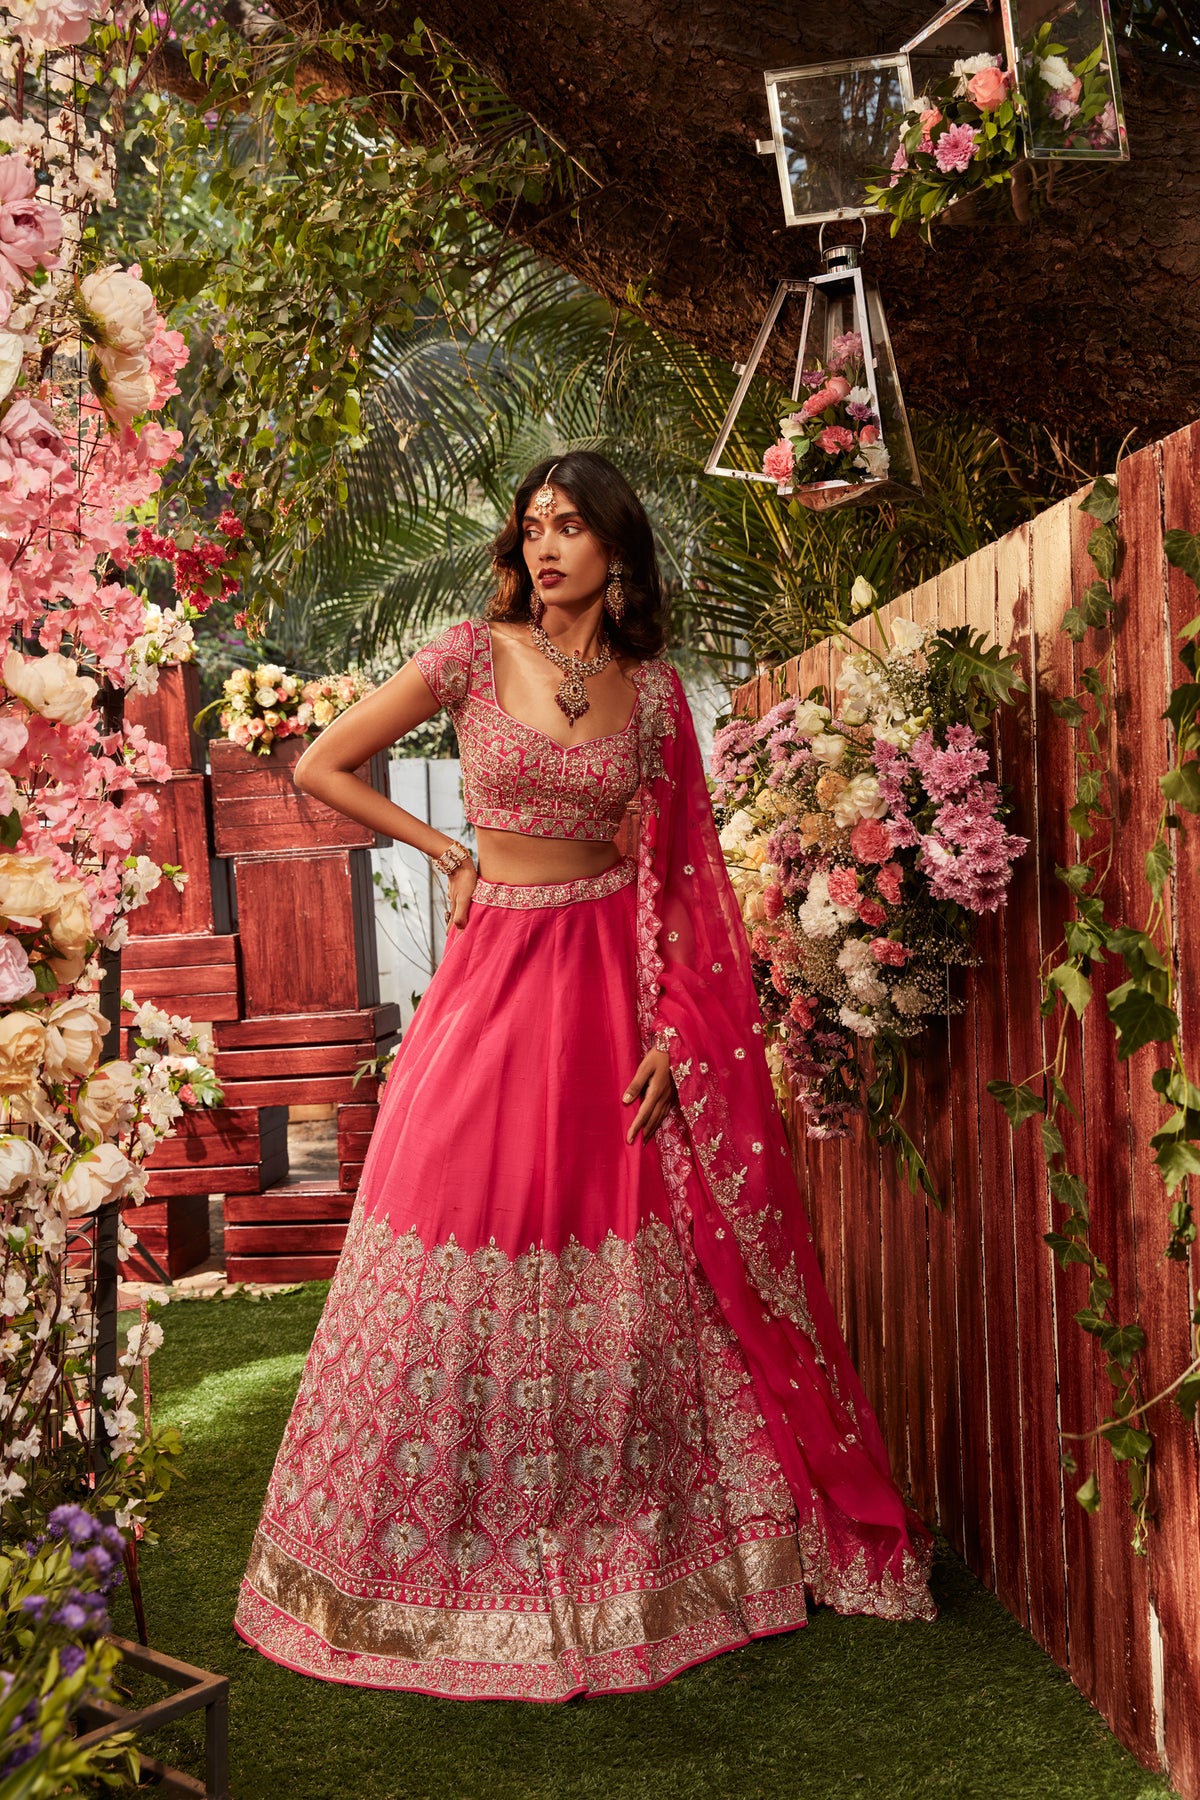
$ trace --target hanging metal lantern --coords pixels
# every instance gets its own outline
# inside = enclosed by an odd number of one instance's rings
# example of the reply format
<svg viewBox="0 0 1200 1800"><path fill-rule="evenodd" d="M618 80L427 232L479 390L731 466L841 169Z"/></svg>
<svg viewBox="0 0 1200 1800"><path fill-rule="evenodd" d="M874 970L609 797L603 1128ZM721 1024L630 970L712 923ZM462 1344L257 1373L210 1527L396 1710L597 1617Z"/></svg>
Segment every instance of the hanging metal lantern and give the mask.
<svg viewBox="0 0 1200 1800"><path fill-rule="evenodd" d="M789 280L779 283L746 364L740 366L738 385L704 469L706 473L768 484L812 509L825 510L842 505L909 497L921 491L916 458L879 290L862 275L858 246L841 244L822 251L824 270L807 281ZM796 412L783 420L773 468L734 467L721 462L732 437L753 456L770 412L759 403L749 433L744 418L745 403L767 346L789 312L795 312L802 297L803 307L790 398ZM790 444L793 455L789 473L784 446ZM768 446L758 444L759 458Z"/></svg>
<svg viewBox="0 0 1200 1800"><path fill-rule="evenodd" d="M899 52L766 72L764 76L772 136L757 141L758 152L774 157L788 226L870 216L876 209L863 203L864 188L892 158L898 120L928 88L945 79L956 62L990 56L1009 68L1025 154L1030 160L1125 160L1129 156L1108 0L949 0ZM1097 98L1081 128L1074 123L1081 96L1075 69L1090 64L1084 79Z"/></svg>

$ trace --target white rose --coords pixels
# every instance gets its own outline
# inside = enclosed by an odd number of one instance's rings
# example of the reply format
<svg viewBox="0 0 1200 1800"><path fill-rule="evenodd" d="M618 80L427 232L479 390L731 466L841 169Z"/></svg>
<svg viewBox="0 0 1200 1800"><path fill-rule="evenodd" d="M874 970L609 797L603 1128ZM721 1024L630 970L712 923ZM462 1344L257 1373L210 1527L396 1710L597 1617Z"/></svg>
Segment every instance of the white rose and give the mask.
<svg viewBox="0 0 1200 1800"><path fill-rule="evenodd" d="M852 613L860 614L872 607L875 603L876 595L874 587L864 576L860 575L855 578L851 591L850 600Z"/></svg>
<svg viewBox="0 0 1200 1800"><path fill-rule="evenodd" d="M928 633L928 626L903 617L897 617L891 621L890 628L892 642L894 649L906 655L920 650Z"/></svg>
<svg viewBox="0 0 1200 1800"><path fill-rule="evenodd" d="M0 672L4 685L33 711L54 722L72 725L80 723L90 711L98 689L97 681L78 675L76 663L56 652L28 659L13 650L4 659Z"/></svg>
<svg viewBox="0 0 1200 1800"><path fill-rule="evenodd" d="M8 1196L29 1181L41 1181L44 1177L44 1169L40 1152L30 1140L21 1136L6 1134L0 1136L0 1194Z"/></svg>
<svg viewBox="0 0 1200 1800"><path fill-rule="evenodd" d="M794 728L799 735L814 736L822 732L830 714L827 707L811 701L803 701L797 705L794 715Z"/></svg>
<svg viewBox="0 0 1200 1800"><path fill-rule="evenodd" d="M51 1008L46 1017L45 1069L51 1080L63 1081L88 1074L94 1067L102 1046L106 1028L99 1014L97 997L78 993Z"/></svg>
<svg viewBox="0 0 1200 1800"><path fill-rule="evenodd" d="M63 1212L69 1217L93 1212L101 1205L122 1193L134 1174L133 1166L125 1155L113 1145L105 1143L74 1161L60 1186L58 1196Z"/></svg>
<svg viewBox="0 0 1200 1800"><path fill-rule="evenodd" d="M811 743L812 752L815 758L831 768L842 760L846 749L846 740L838 734L821 732L813 736Z"/></svg>
<svg viewBox="0 0 1200 1800"><path fill-rule="evenodd" d="M275 688L263 687L255 691L254 698L257 705L265 711L271 709L275 706L277 696Z"/></svg>
<svg viewBox="0 0 1200 1800"><path fill-rule="evenodd" d="M0 400L6 398L16 384L20 375L25 351L24 336L4 329L0 334Z"/></svg>
<svg viewBox="0 0 1200 1800"><path fill-rule="evenodd" d="M132 1067L125 1061L114 1061L97 1067L80 1091L76 1107L76 1114L81 1128L89 1138L99 1141L114 1135L129 1119L135 1099L135 1081Z"/></svg>
<svg viewBox="0 0 1200 1800"><path fill-rule="evenodd" d="M46 1033L41 1020L27 1011L14 1011L0 1016L0 1095L15 1098L28 1094L37 1079L45 1047Z"/></svg>
<svg viewBox="0 0 1200 1800"><path fill-rule="evenodd" d="M835 823L841 828L849 828L863 818L880 818L887 812L886 802L881 798L877 778L866 772L852 778L835 803L833 813Z"/></svg>
<svg viewBox="0 0 1200 1800"><path fill-rule="evenodd" d="M1061 55L1052 55L1041 59L1038 64L1040 77L1045 85L1056 91L1067 91L1075 85L1076 77L1068 62Z"/></svg>
<svg viewBox="0 0 1200 1800"><path fill-rule="evenodd" d="M128 424L149 410L154 404L156 389L148 362L143 355L109 351L102 349L97 352L97 360L102 373L102 404L118 424Z"/></svg>
<svg viewBox="0 0 1200 1800"><path fill-rule="evenodd" d="M115 265L86 276L79 285L84 305L101 332L106 346L129 354L143 350L155 334L157 311L153 293L145 283Z"/></svg>

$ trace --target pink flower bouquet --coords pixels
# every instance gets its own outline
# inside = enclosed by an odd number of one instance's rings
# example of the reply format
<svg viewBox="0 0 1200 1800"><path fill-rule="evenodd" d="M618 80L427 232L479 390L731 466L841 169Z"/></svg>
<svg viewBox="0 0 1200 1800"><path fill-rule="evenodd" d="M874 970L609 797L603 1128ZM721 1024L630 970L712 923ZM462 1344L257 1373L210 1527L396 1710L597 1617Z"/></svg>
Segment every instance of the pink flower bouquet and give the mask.
<svg viewBox="0 0 1200 1800"><path fill-rule="evenodd" d="M750 937L752 960L773 1056L806 1110L809 1136L847 1134L854 1114L864 1111L886 1137L898 1129L894 1117L881 1127L877 1084L903 1060L903 1041L920 1032L929 1017L962 1008L948 981L951 968L972 961L973 919L1004 904L1013 861L1027 843L1007 830L1001 790L988 778L989 756L976 729L1016 683L1013 659L986 652L965 628L931 634L903 619L894 623L892 646L882 658L864 650L849 656L838 680L837 711L813 699L785 699L758 721L734 717L715 736L711 766L723 848Z"/></svg>
<svg viewBox="0 0 1200 1800"><path fill-rule="evenodd" d="M852 330L835 339L829 361L804 370L801 379L808 392L799 409L780 419L780 438L763 453L763 474L776 483L781 495L792 492L795 486L839 481L857 485L884 478L888 474L889 456L881 438L880 423L870 389L865 384L862 337Z"/></svg>
<svg viewBox="0 0 1200 1800"><path fill-rule="evenodd" d="M276 740L313 735L374 688L358 670L306 682L277 665L261 664L255 669L239 668L225 681L219 720L226 737L237 745L266 756Z"/></svg>

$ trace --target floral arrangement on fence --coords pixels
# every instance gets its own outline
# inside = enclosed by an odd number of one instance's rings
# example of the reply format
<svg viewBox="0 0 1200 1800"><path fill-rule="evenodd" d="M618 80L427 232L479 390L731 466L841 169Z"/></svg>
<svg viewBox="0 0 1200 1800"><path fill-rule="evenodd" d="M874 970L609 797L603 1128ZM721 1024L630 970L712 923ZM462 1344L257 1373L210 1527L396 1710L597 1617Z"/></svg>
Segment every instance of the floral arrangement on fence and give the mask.
<svg viewBox="0 0 1200 1800"><path fill-rule="evenodd" d="M851 330L834 339L830 359L802 372L801 381L810 393L799 409L780 419L780 439L765 450L762 473L777 484L780 495L789 493L797 477L806 483L843 481L854 484L887 477L890 456L881 439L880 422L865 374L862 336Z"/></svg>
<svg viewBox="0 0 1200 1800"><path fill-rule="evenodd" d="M949 987L949 970L971 960L972 918L1003 904L1014 859L1027 843L1007 830L1001 790L986 775L990 758L979 734L990 712L1021 685L1015 663L965 627L939 631L897 618L883 654L855 646L839 675L837 711L817 697L783 700L758 721L734 718L715 735L711 764L722 845L745 919L773 1068L794 1087L813 1137L845 1136L858 1112L898 1150L911 1180L928 1178L897 1116L903 1103L904 1041L920 1032L929 1018L962 1006Z"/></svg>
<svg viewBox="0 0 1200 1800"><path fill-rule="evenodd" d="M866 186L867 202L892 215L892 236L909 220L915 220L926 235L934 217L965 195L1007 182L1024 154L1014 77L999 55L982 54L955 62L946 78L912 104L901 120L899 138L888 179ZM1030 38L1021 58L1029 76L1026 100L1030 115L1028 124L1040 146L1058 141L1065 152L1082 141L1093 149L1108 149L1118 142L1118 121L1100 45L1077 63L1066 61L1066 47L1054 41L1049 21Z"/></svg>
<svg viewBox="0 0 1200 1800"><path fill-rule="evenodd" d="M81 1791L75 1783L90 1776L104 1778L122 1762L134 1784L140 1771L127 1734L118 1734L97 1751L80 1751L70 1721L83 1702L117 1701L113 1678L121 1654L107 1638L109 1597L121 1581L125 1541L118 1529L101 1523L79 1505L63 1504L51 1510L44 1532L0 1556L0 1665L17 1673L0 1676L0 1783L5 1793L31 1797Z"/></svg>
<svg viewBox="0 0 1200 1800"><path fill-rule="evenodd" d="M366 694L374 691L374 685L358 670L307 681L275 664L260 664L256 669L237 669L224 681L219 722L228 740L265 756L275 741L289 737L305 737L322 729Z"/></svg>

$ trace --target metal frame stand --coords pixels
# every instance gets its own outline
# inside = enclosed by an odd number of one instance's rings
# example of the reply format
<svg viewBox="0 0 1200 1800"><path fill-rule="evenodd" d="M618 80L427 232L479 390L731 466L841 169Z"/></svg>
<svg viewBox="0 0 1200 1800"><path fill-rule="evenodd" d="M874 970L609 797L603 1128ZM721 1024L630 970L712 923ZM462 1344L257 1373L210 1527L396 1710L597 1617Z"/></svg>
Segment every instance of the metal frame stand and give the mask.
<svg viewBox="0 0 1200 1800"><path fill-rule="evenodd" d="M95 1747L122 1730L133 1730L139 1737L203 1707L205 1714L205 1780L201 1782L146 1754L136 1745L141 1765L141 1779L151 1778L164 1794L185 1797L189 1800L230 1800L228 1765L228 1680L115 1635L109 1640L119 1649L124 1663L176 1685L181 1691L138 1709L127 1709L108 1702L91 1702L80 1708L77 1717L81 1724L93 1726L77 1740L79 1748Z"/></svg>

